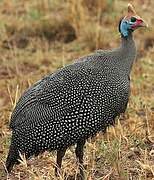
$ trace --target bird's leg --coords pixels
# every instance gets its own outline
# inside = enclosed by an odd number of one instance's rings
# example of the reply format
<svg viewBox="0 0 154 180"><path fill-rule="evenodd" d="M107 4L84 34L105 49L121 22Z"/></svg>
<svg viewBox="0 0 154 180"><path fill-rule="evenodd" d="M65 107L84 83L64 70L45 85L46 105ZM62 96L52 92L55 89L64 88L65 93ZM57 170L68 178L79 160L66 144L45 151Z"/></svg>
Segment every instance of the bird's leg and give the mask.
<svg viewBox="0 0 154 180"><path fill-rule="evenodd" d="M83 150L86 140L84 139L85 140L81 140L77 142L77 146L75 150L76 156L77 160L78 158L79 163L79 167L81 179L84 179L83 164L83 154L84 156Z"/></svg>
<svg viewBox="0 0 154 180"><path fill-rule="evenodd" d="M67 148L64 148L57 151L57 161L56 159L57 166L55 168L55 174L57 177L60 173L62 162L62 160L65 154Z"/></svg>

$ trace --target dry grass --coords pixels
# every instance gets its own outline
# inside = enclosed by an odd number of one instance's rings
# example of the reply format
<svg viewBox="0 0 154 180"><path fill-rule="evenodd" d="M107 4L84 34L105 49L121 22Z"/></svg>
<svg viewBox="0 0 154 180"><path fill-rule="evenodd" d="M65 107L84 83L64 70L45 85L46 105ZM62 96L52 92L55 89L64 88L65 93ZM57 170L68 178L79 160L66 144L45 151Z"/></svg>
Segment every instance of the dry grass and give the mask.
<svg viewBox="0 0 154 180"><path fill-rule="evenodd" d="M55 157L55 153L45 153L26 162L24 159L20 165L15 167L12 173L7 178L4 169L4 165L9 146L11 133L8 127L10 114L17 100L25 89L34 82L42 77L71 62L78 57L85 55L99 48L105 49L118 46L119 40L119 36L116 30L119 19L122 15L128 1L106 0L99 0L93 1L81 0L77 1L71 0L64 0L14 1L0 0L0 87L0 162L0 179L33 179L37 180L48 179L57 179L54 175ZM150 180L154 178L154 95L154 76L153 72L154 66L154 28L151 26L148 31L142 30L134 33L138 48L139 54L132 73L132 89L130 102L127 111L121 121L117 121L115 128L110 128L106 135L99 134L93 139L88 141L85 150L85 171L86 179L91 180L120 180L125 180L129 179L134 180ZM63 173L59 180L64 179L64 174L69 175L68 179L73 179L77 178L77 166L74 154L74 148L72 147L67 152L63 162ZM154 21L153 13L154 3L153 1L138 0L133 2L140 14L152 25Z"/></svg>

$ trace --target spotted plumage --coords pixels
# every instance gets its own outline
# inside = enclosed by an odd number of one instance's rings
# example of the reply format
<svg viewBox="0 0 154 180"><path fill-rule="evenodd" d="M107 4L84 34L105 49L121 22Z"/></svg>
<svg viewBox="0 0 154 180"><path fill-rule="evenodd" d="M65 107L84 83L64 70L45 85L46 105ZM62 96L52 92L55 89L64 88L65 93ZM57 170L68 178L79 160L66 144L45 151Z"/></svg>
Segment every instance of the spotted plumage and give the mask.
<svg viewBox="0 0 154 180"><path fill-rule="evenodd" d="M87 138L94 136L97 132L101 131L105 132L106 128L111 125L114 125L115 118L125 111L129 97L130 91L130 82L129 77L133 62L136 55L136 50L134 41L132 37L132 31L134 30L129 28L126 34L126 27L120 24L120 31L122 39L122 42L119 48L111 50L105 51L100 50L88 56L83 57L77 60L72 64L65 67L37 82L24 93L19 100L12 114L10 126L12 130L12 137L9 154L6 163L7 170L10 172L14 164L18 162L19 152L26 155L26 158L36 155L46 150L50 151L54 150L58 150L57 161L58 165L61 166L61 162L67 147L77 144L76 155L81 164L83 161L83 146ZM126 20L124 19L120 23Z"/></svg>

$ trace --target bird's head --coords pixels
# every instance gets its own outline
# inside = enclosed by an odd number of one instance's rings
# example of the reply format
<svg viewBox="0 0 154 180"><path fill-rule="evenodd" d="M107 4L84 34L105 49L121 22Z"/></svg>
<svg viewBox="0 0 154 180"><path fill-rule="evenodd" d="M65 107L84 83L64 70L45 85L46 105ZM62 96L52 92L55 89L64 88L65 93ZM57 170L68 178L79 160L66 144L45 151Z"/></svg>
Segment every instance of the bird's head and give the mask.
<svg viewBox="0 0 154 180"><path fill-rule="evenodd" d="M121 20L119 24L119 31L122 35L122 36L126 37L132 32L140 27L146 27L148 26L143 19L139 16L137 14L134 8L131 4L128 4L128 11L127 15L123 18Z"/></svg>

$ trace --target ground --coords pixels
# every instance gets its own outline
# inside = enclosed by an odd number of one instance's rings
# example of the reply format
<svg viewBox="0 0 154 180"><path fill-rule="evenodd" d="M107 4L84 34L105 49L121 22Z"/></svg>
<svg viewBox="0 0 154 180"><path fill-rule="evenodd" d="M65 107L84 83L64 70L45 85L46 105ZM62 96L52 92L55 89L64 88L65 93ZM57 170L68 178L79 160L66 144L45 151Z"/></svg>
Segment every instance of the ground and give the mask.
<svg viewBox="0 0 154 180"><path fill-rule="evenodd" d="M0 180L7 179L13 180L16 179L33 179L38 180L58 179L54 176L55 156L55 152L51 153L46 152L43 154L26 162L23 156L23 161L20 165L15 167L10 175L5 175L5 162L10 142L11 132L9 129L9 122L11 113L18 99L25 89L45 75L55 71L59 68L71 63L75 59L93 52L97 49L110 49L118 46L120 42L120 36L117 30L119 19L125 15L128 1L108 0L77 0L38 0L17 1L0 0L0 100ZM154 72L154 28L152 25L154 22L153 12L154 6L154 1L136 0L132 1L137 11L149 24L149 28L135 31L134 36L138 50L137 60L134 64L131 76L131 96L126 113L118 119L115 127L111 127L105 135L100 133L94 138L88 140L85 149L85 155L84 159L85 165L85 174L87 180L128 180L149 180L154 179ZM63 162L63 172L59 179L73 179L77 177L78 168L74 154L74 147L69 148Z"/></svg>

